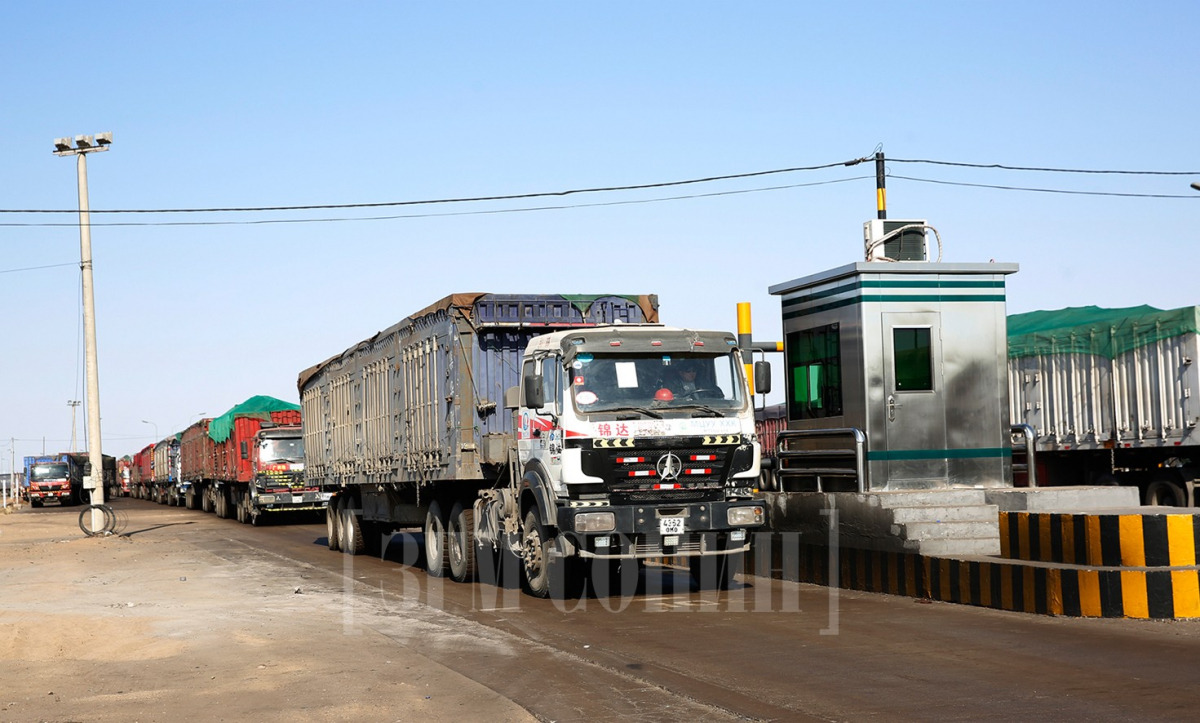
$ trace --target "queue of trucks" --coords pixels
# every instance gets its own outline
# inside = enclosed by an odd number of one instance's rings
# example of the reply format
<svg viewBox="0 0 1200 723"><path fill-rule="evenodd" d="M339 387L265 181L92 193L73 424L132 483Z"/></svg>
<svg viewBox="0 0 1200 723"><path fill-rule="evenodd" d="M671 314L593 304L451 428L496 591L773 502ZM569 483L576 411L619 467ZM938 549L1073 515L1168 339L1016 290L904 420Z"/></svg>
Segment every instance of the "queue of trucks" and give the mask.
<svg viewBox="0 0 1200 723"><path fill-rule="evenodd" d="M738 336L727 332L669 327L659 323L657 296L504 295L475 293L449 295L298 375L300 406L257 396L217 418L204 419L136 453L125 464L130 495L257 524L273 512L325 509L328 547L347 554L378 553L393 531L420 529L427 573L463 582L515 572L526 593L541 597L579 594L585 582L625 588L645 559L668 557L687 562L698 585L727 588L767 513L757 491L778 488L773 478L777 435L788 428L787 405L755 408ZM1016 483L1138 485L1147 504L1194 506L1200 473L1198 341L1200 307L1166 311L1149 308L1107 310L1092 307L1011 316L1008 327L1010 421L1029 430L1028 444L1014 443L1014 452L1028 455L1030 475ZM764 364L754 375L756 395L770 391L770 368ZM52 460L29 468L40 490Z"/></svg>
<svg viewBox="0 0 1200 723"><path fill-rule="evenodd" d="M150 445L133 455L128 464L131 496L164 504L215 513L220 517L257 525L279 512L322 511L330 495L311 485L303 477L304 457L299 406L267 396L255 396L235 406L219 417L201 419L182 431Z"/></svg>

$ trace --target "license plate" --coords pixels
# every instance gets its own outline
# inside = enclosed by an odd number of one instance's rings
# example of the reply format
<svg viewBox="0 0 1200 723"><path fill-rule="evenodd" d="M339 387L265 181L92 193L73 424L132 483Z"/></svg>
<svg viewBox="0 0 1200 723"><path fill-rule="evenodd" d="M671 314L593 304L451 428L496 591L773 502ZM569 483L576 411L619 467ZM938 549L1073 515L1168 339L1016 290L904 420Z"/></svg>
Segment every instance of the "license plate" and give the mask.
<svg viewBox="0 0 1200 723"><path fill-rule="evenodd" d="M293 503L301 503L304 501L304 497L301 493L301 495L293 495L292 498Z"/></svg>
<svg viewBox="0 0 1200 723"><path fill-rule="evenodd" d="M677 535L684 532L684 518L680 517L668 517L659 519L660 534L664 536L669 535Z"/></svg>

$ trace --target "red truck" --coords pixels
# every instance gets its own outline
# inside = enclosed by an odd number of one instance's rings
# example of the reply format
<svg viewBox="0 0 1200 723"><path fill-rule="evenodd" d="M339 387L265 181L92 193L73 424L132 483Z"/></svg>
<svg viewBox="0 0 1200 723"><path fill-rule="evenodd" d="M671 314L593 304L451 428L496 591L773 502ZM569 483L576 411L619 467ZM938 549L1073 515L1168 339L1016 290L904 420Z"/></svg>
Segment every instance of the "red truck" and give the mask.
<svg viewBox="0 0 1200 723"><path fill-rule="evenodd" d="M299 406L266 396L254 396L218 417L200 420L182 433L180 453L181 469L180 475L185 507L215 512L222 518L237 518L241 523L260 524L268 513L308 510L323 511L331 495L315 487L306 487L303 476L304 453Z"/></svg>

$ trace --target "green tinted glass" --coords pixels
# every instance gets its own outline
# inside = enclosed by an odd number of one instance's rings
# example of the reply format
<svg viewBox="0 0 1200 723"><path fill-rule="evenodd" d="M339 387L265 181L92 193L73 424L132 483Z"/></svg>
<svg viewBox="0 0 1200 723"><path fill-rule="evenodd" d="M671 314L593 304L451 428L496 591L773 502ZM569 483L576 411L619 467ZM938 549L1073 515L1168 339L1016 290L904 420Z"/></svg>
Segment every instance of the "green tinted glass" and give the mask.
<svg viewBox="0 0 1200 723"><path fill-rule="evenodd" d="M931 332L929 328L893 328L895 381L897 391L929 391L933 389Z"/></svg>

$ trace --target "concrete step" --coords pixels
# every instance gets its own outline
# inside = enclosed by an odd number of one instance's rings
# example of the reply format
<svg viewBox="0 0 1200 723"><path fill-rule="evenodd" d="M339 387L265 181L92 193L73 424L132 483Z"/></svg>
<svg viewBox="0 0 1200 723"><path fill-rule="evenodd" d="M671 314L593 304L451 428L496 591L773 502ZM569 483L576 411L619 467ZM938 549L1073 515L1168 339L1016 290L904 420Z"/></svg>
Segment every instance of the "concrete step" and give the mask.
<svg viewBox="0 0 1200 723"><path fill-rule="evenodd" d="M913 545L913 550L923 555L937 557L973 555L995 556L1000 554L1000 542L999 537L994 538L962 539L942 539L910 540L905 546Z"/></svg>
<svg viewBox="0 0 1200 723"><path fill-rule="evenodd" d="M1138 489L1134 487L1106 486L1065 486L1061 487L1018 488L1000 488L986 490L986 501L990 504L996 504L1003 511L1056 512L1072 512L1076 513L1113 508L1138 507L1140 503Z"/></svg>
<svg viewBox="0 0 1200 723"><path fill-rule="evenodd" d="M994 505L963 505L961 506L934 506L900 507L892 508L893 520L897 523L930 522L957 522L976 521L993 522L998 519L998 508Z"/></svg>
<svg viewBox="0 0 1200 723"><path fill-rule="evenodd" d="M865 495L868 499L877 499L881 507L888 508L928 506L929 507L939 507L988 504L984 489L946 488L945 489L881 492L872 492Z"/></svg>
<svg viewBox="0 0 1200 723"><path fill-rule="evenodd" d="M999 545L999 521L969 521L967 522L917 522L909 523L903 526L905 538L909 540L926 540L975 539L994 538Z"/></svg>

